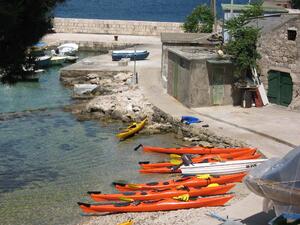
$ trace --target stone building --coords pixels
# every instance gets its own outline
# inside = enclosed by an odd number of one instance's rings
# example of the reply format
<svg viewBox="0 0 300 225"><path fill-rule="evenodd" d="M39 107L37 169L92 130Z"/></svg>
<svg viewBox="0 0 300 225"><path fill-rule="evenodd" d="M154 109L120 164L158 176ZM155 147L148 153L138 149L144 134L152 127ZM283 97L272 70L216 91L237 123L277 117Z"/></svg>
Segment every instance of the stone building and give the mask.
<svg viewBox="0 0 300 225"><path fill-rule="evenodd" d="M221 4L223 12L224 12L223 17L223 22L224 22L232 18L232 17L236 17L240 15L243 11L249 9L250 5L248 4L245 5L241 4ZM265 16L277 14L282 14L290 12L287 9L275 4L271 3L265 1L263 4L262 9L263 7L263 15ZM226 30L223 30L223 35L225 43L226 42L228 41L230 37Z"/></svg>
<svg viewBox="0 0 300 225"><path fill-rule="evenodd" d="M239 90L235 89L233 86L234 79L233 74L233 65L229 58L222 58L217 55L214 49L195 47L183 47L179 48L168 48L168 83L167 92L172 96L185 105L191 108L196 107L216 105L228 105L237 104L240 100Z"/></svg>
<svg viewBox="0 0 300 225"><path fill-rule="evenodd" d="M291 8L291 0L265 0L264 3L266 3L270 5L280 6L286 8Z"/></svg>
<svg viewBox="0 0 300 225"><path fill-rule="evenodd" d="M190 47L201 47L214 48L220 42L212 42L207 40L211 35L212 34L202 33L161 33L162 50L161 69L162 67L161 73L163 85L167 90L168 76L168 51L170 48L175 49L180 49L183 47L187 48Z"/></svg>
<svg viewBox="0 0 300 225"><path fill-rule="evenodd" d="M253 21L253 25L262 28L262 34L258 44L258 50L262 57L259 61L258 64L261 75L261 79L267 90L267 94L270 102L284 106L288 106L300 93L300 39L299 35L300 29L300 14L287 14L276 17L272 17L256 20L258 21Z"/></svg>

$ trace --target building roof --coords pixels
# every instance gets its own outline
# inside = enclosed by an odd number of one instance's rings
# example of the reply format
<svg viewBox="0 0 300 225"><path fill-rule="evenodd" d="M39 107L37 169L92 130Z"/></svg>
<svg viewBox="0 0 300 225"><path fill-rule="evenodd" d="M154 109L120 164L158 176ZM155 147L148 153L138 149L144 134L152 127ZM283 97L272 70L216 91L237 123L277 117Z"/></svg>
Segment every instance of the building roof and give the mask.
<svg viewBox="0 0 300 225"><path fill-rule="evenodd" d="M265 17L252 20L248 25L262 29L261 30L262 34L268 33L275 30L280 27L286 23L291 20L300 18L300 14L282 14L282 15L274 17Z"/></svg>
<svg viewBox="0 0 300 225"><path fill-rule="evenodd" d="M223 11L225 11L225 12L233 10L235 12L239 12L247 9L252 6L251 5L235 4L221 4ZM288 10L284 8L279 6L275 6L267 4L264 4L263 7L264 12L273 13L288 13Z"/></svg>
<svg viewBox="0 0 300 225"><path fill-rule="evenodd" d="M208 45L212 44L211 42L207 40L211 35L212 34L206 33L161 33L161 42L163 43L182 44L208 44Z"/></svg>

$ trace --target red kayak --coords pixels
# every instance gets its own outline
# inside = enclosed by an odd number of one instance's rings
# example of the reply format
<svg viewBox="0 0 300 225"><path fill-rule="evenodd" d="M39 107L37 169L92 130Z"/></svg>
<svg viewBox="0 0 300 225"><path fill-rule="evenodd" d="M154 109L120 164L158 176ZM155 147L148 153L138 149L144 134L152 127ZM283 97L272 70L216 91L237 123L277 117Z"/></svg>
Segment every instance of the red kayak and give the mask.
<svg viewBox="0 0 300 225"><path fill-rule="evenodd" d="M172 148L166 148L150 146L144 146L142 145L144 151L153 152L163 153L174 154L227 154L245 150L253 149L257 150L254 148L247 147L227 148L208 148L196 146L197 147L192 147Z"/></svg>
<svg viewBox="0 0 300 225"><path fill-rule="evenodd" d="M142 173L181 173L181 171L178 167L178 169L174 169L174 166L170 166L166 167L158 167L152 168L140 169L139 172ZM234 158L233 160L242 160L257 159L261 157L261 155L260 154L256 154L252 156L246 156ZM208 161L211 162L219 162L219 160L214 160L212 159ZM227 161L232 161L232 159L230 160L224 160Z"/></svg>
<svg viewBox="0 0 300 225"><path fill-rule="evenodd" d="M125 200L129 201L142 200L154 200L166 198L170 198L182 195L187 194L192 197L201 196L217 195L226 193L236 185L234 184L226 184L222 185L209 187L199 187L195 188L191 187L189 188L183 187L178 189L174 188L158 190L153 190L133 192L126 192L114 194L101 194L101 192L88 192L93 200L96 201Z"/></svg>
<svg viewBox="0 0 300 225"><path fill-rule="evenodd" d="M209 155L197 156L191 159L193 163L210 162L222 161L233 160L236 158L241 157L249 157L254 155L256 151L255 149L251 149L247 150L239 151L238 152L227 154L221 154ZM173 166L175 165L170 162L150 163L146 162L144 162L139 163L142 169L154 168L161 167Z"/></svg>
<svg viewBox="0 0 300 225"><path fill-rule="evenodd" d="M93 214L97 213L110 212L148 212L163 211L167 211L181 209L198 208L203 207L222 206L228 202L229 200L233 198L233 195L229 195L225 196L219 196L215 197L199 198L191 199L187 201L180 201L173 199L164 199L147 201L139 202L129 202L110 204L101 205L82 203L79 202L78 204L83 212Z"/></svg>
<svg viewBox="0 0 300 225"><path fill-rule="evenodd" d="M137 184L128 184L114 183L116 189L120 191L132 191L141 190L162 189L171 188L180 186L193 187L204 187L208 185L213 183L224 184L228 183L241 182L244 177L247 173L238 173L240 174L236 174L217 176L209 176L206 178L199 178L196 176L190 176L175 180L170 180L158 182L143 183Z"/></svg>

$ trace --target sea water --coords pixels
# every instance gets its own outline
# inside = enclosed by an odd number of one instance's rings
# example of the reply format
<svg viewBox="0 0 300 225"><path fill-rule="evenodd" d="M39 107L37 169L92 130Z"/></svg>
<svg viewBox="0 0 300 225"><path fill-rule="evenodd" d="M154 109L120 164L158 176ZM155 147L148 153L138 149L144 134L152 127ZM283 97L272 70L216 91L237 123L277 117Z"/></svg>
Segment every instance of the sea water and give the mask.
<svg viewBox="0 0 300 225"><path fill-rule="evenodd" d="M195 7L202 4L210 5L210 0L124 0L120 1L110 0L67 0L65 3L57 7L55 11L55 17L74 18L103 19L126 20L152 21L175 22L183 22ZM218 17L222 18L223 13L221 7L221 3L230 3L232 0L216 0ZM246 0L234 0L234 4L247 4L252 1Z"/></svg>
<svg viewBox="0 0 300 225"><path fill-rule="evenodd" d="M0 103L2 113L1 118L10 115L6 120L0 121L0 224L11 225L54 225L75 224L88 218L80 216L80 210L76 203L78 201L91 202L86 193L86 191L97 191L110 192L114 191L111 182L116 181L145 182L163 178L162 176L138 174L138 161L150 160L155 161L163 159L160 154L133 151L134 147L141 143L151 145L174 146L177 141L172 134L147 136L139 135L121 143L115 136L125 124L119 122L107 123L96 121L79 121L71 114L63 110L63 106L71 103L70 92L59 83L58 67L47 70L40 83L20 83L7 89L6 85L0 85L1 98ZM20 112L15 115L7 112ZM27 109L36 109L31 112Z"/></svg>

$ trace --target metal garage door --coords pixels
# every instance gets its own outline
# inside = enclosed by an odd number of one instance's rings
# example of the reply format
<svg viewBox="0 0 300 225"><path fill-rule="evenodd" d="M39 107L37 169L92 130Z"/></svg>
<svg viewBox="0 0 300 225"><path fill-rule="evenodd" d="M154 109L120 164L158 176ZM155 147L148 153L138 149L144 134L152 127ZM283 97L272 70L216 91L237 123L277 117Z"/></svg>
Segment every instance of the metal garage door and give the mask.
<svg viewBox="0 0 300 225"><path fill-rule="evenodd" d="M270 102L273 103L285 106L288 106L292 100L293 86L292 80L289 73L286 73L278 71L269 71L268 76L268 97Z"/></svg>

